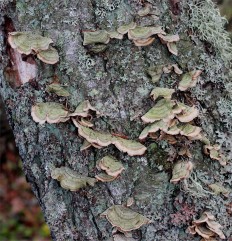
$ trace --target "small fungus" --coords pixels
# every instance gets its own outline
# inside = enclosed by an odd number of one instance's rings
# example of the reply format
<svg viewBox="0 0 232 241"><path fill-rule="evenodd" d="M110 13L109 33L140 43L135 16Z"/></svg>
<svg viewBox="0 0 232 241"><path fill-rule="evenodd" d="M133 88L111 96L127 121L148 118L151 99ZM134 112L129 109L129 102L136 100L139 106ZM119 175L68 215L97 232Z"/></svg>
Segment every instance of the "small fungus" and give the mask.
<svg viewBox="0 0 232 241"><path fill-rule="evenodd" d="M140 47L141 46L147 46L153 43L155 39L155 38L150 37L148 38L143 39L133 40L133 41L135 45L136 46Z"/></svg>
<svg viewBox="0 0 232 241"><path fill-rule="evenodd" d="M49 64L54 64L58 62L59 61L59 57L58 53L56 49L50 46L48 49L44 50L39 50L37 54L37 57L43 62Z"/></svg>
<svg viewBox="0 0 232 241"><path fill-rule="evenodd" d="M162 99L158 101L155 106L150 109L146 114L141 117L142 120L146 123L152 123L158 120L162 120L166 122L167 122L174 118L174 114L173 107L175 104L173 101L166 99Z"/></svg>
<svg viewBox="0 0 232 241"><path fill-rule="evenodd" d="M193 221L193 225L188 228L188 231L192 234L198 234L202 237L207 241L212 240L210 239L218 235L221 239L225 239L225 236L221 230L222 226L218 223L215 221L215 217L210 213L208 212L204 212L200 218L200 219Z"/></svg>
<svg viewBox="0 0 232 241"><path fill-rule="evenodd" d="M179 125L180 130L180 134L188 137L198 137L201 131L201 128L190 124L188 123L189 124L184 124L180 126Z"/></svg>
<svg viewBox="0 0 232 241"><path fill-rule="evenodd" d="M58 83L52 83L46 87L46 91L51 93L55 93L56 95L66 97L70 96L70 94L63 86Z"/></svg>
<svg viewBox="0 0 232 241"><path fill-rule="evenodd" d="M87 184L93 187L97 180L94 178L92 178L85 176L80 175L75 171L67 167L59 167L61 168L56 168L52 171L51 176L52 178L57 180L59 181L62 188L72 191L76 191L82 188L87 186Z"/></svg>
<svg viewBox="0 0 232 241"><path fill-rule="evenodd" d="M189 162L180 161L178 162L174 165L174 167L172 173L172 180L171 178L170 182L175 184L179 182L181 180L188 178L193 168L193 166L192 162L188 161Z"/></svg>
<svg viewBox="0 0 232 241"><path fill-rule="evenodd" d="M131 207L135 202L135 201L133 197L129 197L126 202L126 207Z"/></svg>
<svg viewBox="0 0 232 241"><path fill-rule="evenodd" d="M84 46L87 45L99 43L105 44L109 43L110 39L110 37L107 31L103 30L100 30L96 31L92 31L94 32L88 31L84 32L84 39L83 44Z"/></svg>
<svg viewBox="0 0 232 241"><path fill-rule="evenodd" d="M94 44L96 45L91 45L89 48L90 51L97 54L98 53L104 52L107 48L107 45L105 44Z"/></svg>
<svg viewBox="0 0 232 241"><path fill-rule="evenodd" d="M183 74L183 71L179 68L177 64L174 64L170 65L163 67L163 72L166 73L170 73L173 69L175 73L179 75Z"/></svg>
<svg viewBox="0 0 232 241"><path fill-rule="evenodd" d="M136 27L136 23L135 22L131 22L131 23L124 25L121 26L117 29L118 33L123 34L129 33L127 32L131 29L137 28Z"/></svg>
<svg viewBox="0 0 232 241"><path fill-rule="evenodd" d="M138 213L122 205L113 205L100 215L103 216L101 217L105 216L112 226L117 228L117 230L124 233L127 232L138 229L142 226L151 222L149 219Z"/></svg>
<svg viewBox="0 0 232 241"><path fill-rule="evenodd" d="M91 143L86 140L85 139L80 149L80 151L83 151L91 147L93 145Z"/></svg>
<svg viewBox="0 0 232 241"><path fill-rule="evenodd" d="M137 27L128 31L128 38L132 40L146 39L152 36L153 35L161 33L165 34L165 32L163 31L161 26L156 26L158 27L149 26L151 27Z"/></svg>
<svg viewBox="0 0 232 241"><path fill-rule="evenodd" d="M183 123L189 122L196 118L199 114L199 113L198 109L194 108L195 107L190 107L182 103L178 102L177 101L177 105L182 109L182 112L181 113L176 115L177 119L181 122L185 122Z"/></svg>
<svg viewBox="0 0 232 241"><path fill-rule="evenodd" d="M69 113L67 109L62 105L58 103L52 102L47 102L45 103L37 103L36 105L32 106L31 113L32 117L34 121L40 123L38 124L43 124L47 121L48 123L52 123L67 122L65 121L69 120Z"/></svg>
<svg viewBox="0 0 232 241"><path fill-rule="evenodd" d="M153 100L155 100L160 97L162 97L166 99L171 99L172 95L175 91L174 89L165 88L157 87L153 89L150 95L151 96L153 97Z"/></svg>
<svg viewBox="0 0 232 241"><path fill-rule="evenodd" d="M177 49L176 42L180 40L179 35L164 35L161 33L159 34L158 35L158 36L163 44L167 44L167 45L169 52L170 52L175 55L178 55L178 51Z"/></svg>
<svg viewBox="0 0 232 241"><path fill-rule="evenodd" d="M152 82L154 83L158 82L163 72L163 69L162 71L163 66L161 65L157 66L150 66L147 71L148 73L152 78Z"/></svg>
<svg viewBox="0 0 232 241"><path fill-rule="evenodd" d="M203 71L199 70L194 70L196 71L193 71L186 73L182 75L181 80L179 83L179 87L178 85L179 90L184 91L188 89L189 88L196 86L197 81L198 77L201 73Z"/></svg>
<svg viewBox="0 0 232 241"><path fill-rule="evenodd" d="M106 171L107 174L111 176L116 177L121 174L122 171L125 170L121 162L114 158L110 156L105 156L98 162L97 167L105 171Z"/></svg>
<svg viewBox="0 0 232 241"><path fill-rule="evenodd" d="M222 194L226 197L228 197L228 196L230 192L229 190L224 187L219 183L213 183L215 184L211 184L209 185L210 189L212 189L215 194L217 195Z"/></svg>
<svg viewBox="0 0 232 241"><path fill-rule="evenodd" d="M36 53L41 50L46 50L48 49L50 44L53 43L52 39L48 38L49 37L44 37L40 35L29 32L13 32L9 33L8 41L11 47L18 50L19 53L28 55L32 53L32 51L35 51Z"/></svg>
<svg viewBox="0 0 232 241"><path fill-rule="evenodd" d="M76 122L76 126L78 127L78 131L79 135L86 139L89 142L93 145L95 145L103 147L107 146L111 144L115 145L119 150L128 153L128 155L133 156L138 155L142 155L146 152L146 147L140 143L136 141L123 139L124 138L117 137L107 133L103 133L98 131L93 130L87 127L85 127Z"/></svg>
<svg viewBox="0 0 232 241"><path fill-rule="evenodd" d="M212 145L205 145L204 148L204 153L211 156L210 157L210 158L215 160L219 161L219 163L223 166L225 166L227 163L227 159L224 155L220 153L220 146L216 144L217 145L210 146Z"/></svg>

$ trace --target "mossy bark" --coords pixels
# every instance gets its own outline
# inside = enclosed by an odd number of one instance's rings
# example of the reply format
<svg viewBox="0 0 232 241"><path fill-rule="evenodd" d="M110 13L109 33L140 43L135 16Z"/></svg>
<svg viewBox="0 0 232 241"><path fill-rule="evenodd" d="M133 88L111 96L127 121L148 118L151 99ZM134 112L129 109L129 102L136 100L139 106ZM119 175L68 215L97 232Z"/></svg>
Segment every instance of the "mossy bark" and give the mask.
<svg viewBox="0 0 232 241"><path fill-rule="evenodd" d="M4 7L1 14L2 34L1 41L2 45L0 91L5 103L18 148L23 161L24 172L40 204L54 240L60 241L67 240L112 240L112 227L100 214L113 204L123 204L130 196L135 198L133 209L152 219L153 223L133 232L135 240L199 240L184 232L193 217L178 226L173 225L170 214L177 212L174 202L178 198L189 204L195 211L194 215L198 217L208 202L206 197L198 203L190 194L182 192L179 185L170 184L172 165L170 161L177 151L165 142L146 141L148 152L142 157L130 157L111 146L102 150L91 149L80 153L80 146L84 140L77 135L77 130L71 122L39 125L31 119L31 107L37 102L52 101L62 103L72 110L82 101L87 99L104 115L93 120L97 129L125 135L132 139L137 139L143 127L140 117L153 105L148 95L154 86L176 87L180 77L174 74L164 74L158 83L153 83L145 70L152 65L165 65L177 63L186 72L202 64L198 57L204 54L211 58L204 44L188 35L188 9L186 3L172 6L171 1L151 1L159 19L153 16L140 17L135 13L142 8L141 1L130 0L112 1L77 1L73 0L67 1L44 0L26 1L18 0ZM16 31L35 31L52 38L60 56L60 62L54 66L47 65L36 60L39 70L36 79L16 88L5 79L3 73L10 60L7 54L6 29L10 21ZM160 25L171 33L179 33L181 40L178 44L179 57L171 55L165 46L157 39L151 46L139 48L126 38L122 40L112 40L104 53L92 54L83 45L83 31L102 29L114 30L119 26L134 20L140 25ZM120 178L110 183L98 183L93 187L88 187L76 192L72 192L62 189L57 181L51 178L51 172L55 167L68 166L82 174L94 177L96 161L106 154L109 154L121 159L126 168ZM219 114L210 117L212 110L216 109L215 96L220 95L218 89L211 90L208 86L211 98L205 103L207 112L203 118L210 139L214 138L211 128L221 126ZM188 144L193 153L193 159L196 169L208 171L209 167L219 169L218 165L204 157L199 143ZM57 75L61 83L66 85L71 94L69 98L59 97L44 90L51 81ZM190 104L200 105L196 97L189 92L185 93L177 92L175 98ZM212 206L211 211L217 214L219 207ZM222 215L227 215L224 207ZM227 227L229 235L232 227ZM219 202L225 202L222 197ZM227 223L225 218L222 223Z"/></svg>

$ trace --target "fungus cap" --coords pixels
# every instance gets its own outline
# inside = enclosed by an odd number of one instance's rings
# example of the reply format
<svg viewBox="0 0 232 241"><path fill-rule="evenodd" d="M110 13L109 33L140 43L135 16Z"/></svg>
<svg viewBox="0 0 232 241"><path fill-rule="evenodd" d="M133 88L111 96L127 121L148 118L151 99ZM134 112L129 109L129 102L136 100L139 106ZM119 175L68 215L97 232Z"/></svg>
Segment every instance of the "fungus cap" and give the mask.
<svg viewBox="0 0 232 241"><path fill-rule="evenodd" d="M58 62L59 61L59 57L58 53L56 49L50 46L48 49L44 50L39 50L37 54L37 57L43 62L49 64L54 64Z"/></svg>
<svg viewBox="0 0 232 241"><path fill-rule="evenodd" d="M147 27L137 27L128 31L128 38L132 40L146 39L152 36L153 35L161 33L165 34L165 32L163 31L161 26L153 27L155 26L149 26Z"/></svg>
<svg viewBox="0 0 232 241"><path fill-rule="evenodd" d="M130 29L134 29L136 27L136 23L135 22L131 22L131 23L120 26L117 30L120 34L126 34Z"/></svg>
<svg viewBox="0 0 232 241"><path fill-rule="evenodd" d="M94 32L88 31L84 32L84 40L83 45L85 45L83 46L92 44L101 43L105 44L109 43L110 39L108 32L105 30L100 30L96 31L92 31Z"/></svg>
<svg viewBox="0 0 232 241"><path fill-rule="evenodd" d="M58 83L52 83L46 87L46 91L51 93L55 93L56 95L66 97L70 96L70 94L63 86Z"/></svg>
<svg viewBox="0 0 232 241"><path fill-rule="evenodd" d="M111 176L105 173L101 173L97 175L96 174L95 178L100 181L105 182L109 182L113 181L118 177L116 176Z"/></svg>
<svg viewBox="0 0 232 241"><path fill-rule="evenodd" d="M162 97L166 99L171 99L172 95L175 91L174 89L165 88L157 87L153 89L150 95L151 97L152 95L153 100L155 100L160 97Z"/></svg>
<svg viewBox="0 0 232 241"><path fill-rule="evenodd" d="M177 162L174 166L172 173L172 177L170 181L171 182L175 184L179 181L183 179L184 179L188 178L193 168L193 166L192 162L188 161L189 162L178 161L180 162Z"/></svg>

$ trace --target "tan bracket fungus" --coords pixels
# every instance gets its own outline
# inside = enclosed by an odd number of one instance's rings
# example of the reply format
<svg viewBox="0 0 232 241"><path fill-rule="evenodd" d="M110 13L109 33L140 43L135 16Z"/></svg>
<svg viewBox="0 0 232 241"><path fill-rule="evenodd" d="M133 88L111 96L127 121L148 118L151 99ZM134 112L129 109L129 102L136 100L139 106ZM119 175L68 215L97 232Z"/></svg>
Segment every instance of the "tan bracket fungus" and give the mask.
<svg viewBox="0 0 232 241"><path fill-rule="evenodd" d="M210 241L212 237L218 236L222 239L225 239L225 236L221 230L222 226L218 223L215 221L215 217L210 213L208 212L204 212L200 218L200 219L193 221L193 225L188 228L189 233L193 234L197 234L196 233L203 237L205 241Z"/></svg>
<svg viewBox="0 0 232 241"><path fill-rule="evenodd" d="M108 32L105 30L99 30L97 31L85 31L84 34L84 39L83 44L84 46L87 45L98 43L106 44L109 43L110 39Z"/></svg>
<svg viewBox="0 0 232 241"><path fill-rule="evenodd" d="M10 45L12 48L17 50L20 54L24 54L28 55L32 53L37 55L38 58L42 61L49 64L54 64L58 62L59 60L59 56L57 50L50 46L51 43L53 43L52 39L30 32L13 32L9 33L8 41Z"/></svg>
<svg viewBox="0 0 232 241"><path fill-rule="evenodd" d="M110 176L116 177L121 174L122 171L125 170L125 169L121 162L114 158L115 157L110 156L106 156L99 160L96 166L100 169L104 170Z"/></svg>
<svg viewBox="0 0 232 241"><path fill-rule="evenodd" d="M225 166L227 163L227 159L224 155L220 153L220 146L216 144L211 146L210 143L209 145L205 145L204 148L204 153L210 156L210 158L216 160L223 166Z"/></svg>
<svg viewBox="0 0 232 241"><path fill-rule="evenodd" d="M181 180L185 179L189 177L192 171L193 167L193 165L191 161L186 162L182 161L178 161L174 166L172 173L172 177L170 181L170 182L175 184L179 182Z"/></svg>
<svg viewBox="0 0 232 241"><path fill-rule="evenodd" d="M181 77L181 81L179 83L179 87L178 85L179 90L184 91L186 91L188 88L195 87L197 82L198 78L202 72L201 70L195 70L190 72L189 72L182 75Z"/></svg>
<svg viewBox="0 0 232 241"><path fill-rule="evenodd" d="M171 99L172 95L175 91L174 89L165 88L157 87L153 89L150 95L153 98L154 102L157 98L162 97L166 99Z"/></svg>
<svg viewBox="0 0 232 241"><path fill-rule="evenodd" d="M76 122L76 126L78 127L78 131L79 135L86 139L87 141L93 145L102 146L100 147L105 147L111 144L115 145L120 151L125 152L129 155L132 156L138 155L142 155L146 152L146 147L140 143L133 140L129 140L118 137L112 135L107 133L103 133L83 126Z"/></svg>
<svg viewBox="0 0 232 241"><path fill-rule="evenodd" d="M138 229L142 226L151 222L149 219L138 213L122 205L113 205L101 214L102 217L106 217L113 227L116 227L118 231L125 233L134 230Z"/></svg>
<svg viewBox="0 0 232 241"><path fill-rule="evenodd" d="M66 122L66 121L70 119L68 110L61 104L53 102L48 102L44 103L38 103L31 108L31 114L34 121L39 123L40 124L44 124L45 122L52 123Z"/></svg>
<svg viewBox="0 0 232 241"><path fill-rule="evenodd" d="M87 184L91 186L95 186L93 185L98 181L94 178L91 178L86 176L80 175L78 173L67 167L61 167L59 168L55 168L51 173L51 177L59 181L62 188L72 191L76 191L82 188L87 186Z"/></svg>
<svg viewBox="0 0 232 241"><path fill-rule="evenodd" d="M161 33L159 33L158 36L163 44L166 44L168 48L169 52L177 56L178 54L177 45L176 47L176 42L180 40L179 36L178 34L174 35L169 35L171 34L164 35Z"/></svg>
<svg viewBox="0 0 232 241"><path fill-rule="evenodd" d="M66 97L70 96L70 94L61 84L57 83L53 82L55 83L52 83L46 87L46 91L52 93L54 93L59 96Z"/></svg>

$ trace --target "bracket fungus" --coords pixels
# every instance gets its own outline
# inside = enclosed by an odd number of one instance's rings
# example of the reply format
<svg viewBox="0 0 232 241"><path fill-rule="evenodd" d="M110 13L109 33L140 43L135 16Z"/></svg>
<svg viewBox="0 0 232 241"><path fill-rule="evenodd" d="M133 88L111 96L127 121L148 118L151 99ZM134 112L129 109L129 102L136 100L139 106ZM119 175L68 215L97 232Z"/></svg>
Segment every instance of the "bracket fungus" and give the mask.
<svg viewBox="0 0 232 241"><path fill-rule="evenodd" d="M129 33L127 32L131 29L133 29L137 26L135 22L131 22L131 23L123 25L117 28L118 33L123 34L123 35L127 33Z"/></svg>
<svg viewBox="0 0 232 241"><path fill-rule="evenodd" d="M161 65L157 65L159 66L150 66L147 71L150 76L151 76L152 80L153 84L154 83L158 82L163 72L163 66Z"/></svg>
<svg viewBox="0 0 232 241"><path fill-rule="evenodd" d="M178 102L177 101L177 105L182 111L182 112L176 115L177 119L181 122L185 122L183 123L189 122L196 118L199 114L199 113L198 109L194 108L195 107L190 107L182 103Z"/></svg>
<svg viewBox="0 0 232 241"><path fill-rule="evenodd" d="M157 87L153 89L150 95L151 97L152 95L153 100L155 100L160 97L162 97L166 99L171 99L172 95L175 91L174 89L165 88Z"/></svg>
<svg viewBox="0 0 232 241"><path fill-rule="evenodd" d="M230 190L229 190L222 186L222 184L218 183L214 183L209 185L210 189L212 189L213 192L217 195L222 194L226 197L228 197L229 193L230 195Z"/></svg>
<svg viewBox="0 0 232 241"><path fill-rule="evenodd" d="M125 233L134 230L138 229L142 226L151 222L149 219L138 213L122 205L113 205L101 214L102 217L106 217L113 227L116 227L118 231Z"/></svg>
<svg viewBox="0 0 232 241"><path fill-rule="evenodd" d="M95 186L93 185L98 181L94 178L92 178L85 176L79 175L78 173L67 167L61 167L59 168L55 168L51 173L51 177L59 181L62 188L72 191L76 191L82 188L87 186L87 184L91 186Z"/></svg>
<svg viewBox="0 0 232 241"><path fill-rule="evenodd" d="M220 153L220 146L216 144L212 146L210 145L205 145L204 148L204 153L211 156L210 157L210 158L215 160L219 161L219 163L223 166L225 166L227 163L227 159L224 155Z"/></svg>
<svg viewBox="0 0 232 241"><path fill-rule="evenodd" d="M45 122L52 123L67 122L65 121L69 120L69 113L67 109L61 104L53 102L47 102L45 103L38 103L31 108L31 114L34 121L39 123L40 124L44 124Z"/></svg>
<svg viewBox="0 0 232 241"><path fill-rule="evenodd" d="M53 43L52 39L48 38L49 37L44 37L40 35L29 32L12 32L10 33L9 34L8 41L11 47L18 50L19 53L28 55L32 53L32 51L38 52L40 50L46 50L48 49L50 44Z"/></svg>
<svg viewBox="0 0 232 241"><path fill-rule="evenodd" d="M97 175L96 174L95 178L100 181L105 182L109 182L113 181L118 177L116 176L117 177L108 175L105 173L101 173Z"/></svg>
<svg viewBox="0 0 232 241"><path fill-rule="evenodd" d="M46 87L46 91L52 93L54 93L59 96L66 97L70 96L70 94L63 86L58 83L52 83Z"/></svg>
<svg viewBox="0 0 232 241"><path fill-rule="evenodd" d="M175 184L179 182L181 180L188 178L191 173L192 169L193 169L193 165L191 161L186 162L182 161L178 161L174 166L172 173L172 177L170 181L170 182Z"/></svg>
<svg viewBox="0 0 232 241"><path fill-rule="evenodd" d="M52 39L30 32L13 32L9 33L8 41L10 45L12 48L17 50L20 54L24 54L28 55L32 53L37 55L38 58L42 61L48 64L54 64L58 62L59 60L59 56L57 50L50 46L51 43L53 43Z"/></svg>
<svg viewBox="0 0 232 241"><path fill-rule="evenodd" d="M78 127L78 131L79 135L86 139L87 141L93 145L102 146L100 147L105 147L111 144L115 145L120 151L125 152L129 155L132 156L138 155L142 155L146 152L146 147L137 141L124 139L120 137L114 136L110 134L97 131L94 130L87 127L85 127L76 122L76 126Z"/></svg>
<svg viewBox="0 0 232 241"><path fill-rule="evenodd" d="M84 34L84 39L83 44L84 46L87 45L99 43L105 44L109 43L110 39L110 37L107 31L105 30L100 30L96 31L85 31Z"/></svg>
<svg viewBox="0 0 232 241"><path fill-rule="evenodd" d="M200 218L200 219L193 221L193 225L189 227L188 228L189 233L194 234L199 234L205 241L209 240L210 241L212 237L218 236L222 239L225 239L225 236L221 230L222 226L218 223L215 221L215 217L210 213L208 212L204 212Z"/></svg>
<svg viewBox="0 0 232 241"><path fill-rule="evenodd" d="M171 34L164 35L161 33L159 33L158 36L163 44L166 44L168 48L169 52L175 55L178 55L178 51L177 49L176 42L180 40L179 35L175 34L177 35L169 35Z"/></svg>
<svg viewBox="0 0 232 241"><path fill-rule="evenodd" d="M180 81L178 86L179 90L184 91L188 89L188 88L195 87L197 82L198 77L199 77L202 72L201 70L195 70L190 72L189 72L182 75L181 77L181 81Z"/></svg>
<svg viewBox="0 0 232 241"><path fill-rule="evenodd" d="M183 71L179 68L177 64L173 64L171 65L170 65L163 67L163 72L167 74L168 73L170 73L173 69L175 73L179 75L183 74Z"/></svg>
<svg viewBox="0 0 232 241"><path fill-rule="evenodd" d="M116 159L113 157L109 156L105 156L97 163L97 167L105 171L110 176L116 177L121 174L122 171L125 170L125 169L121 162Z"/></svg>

